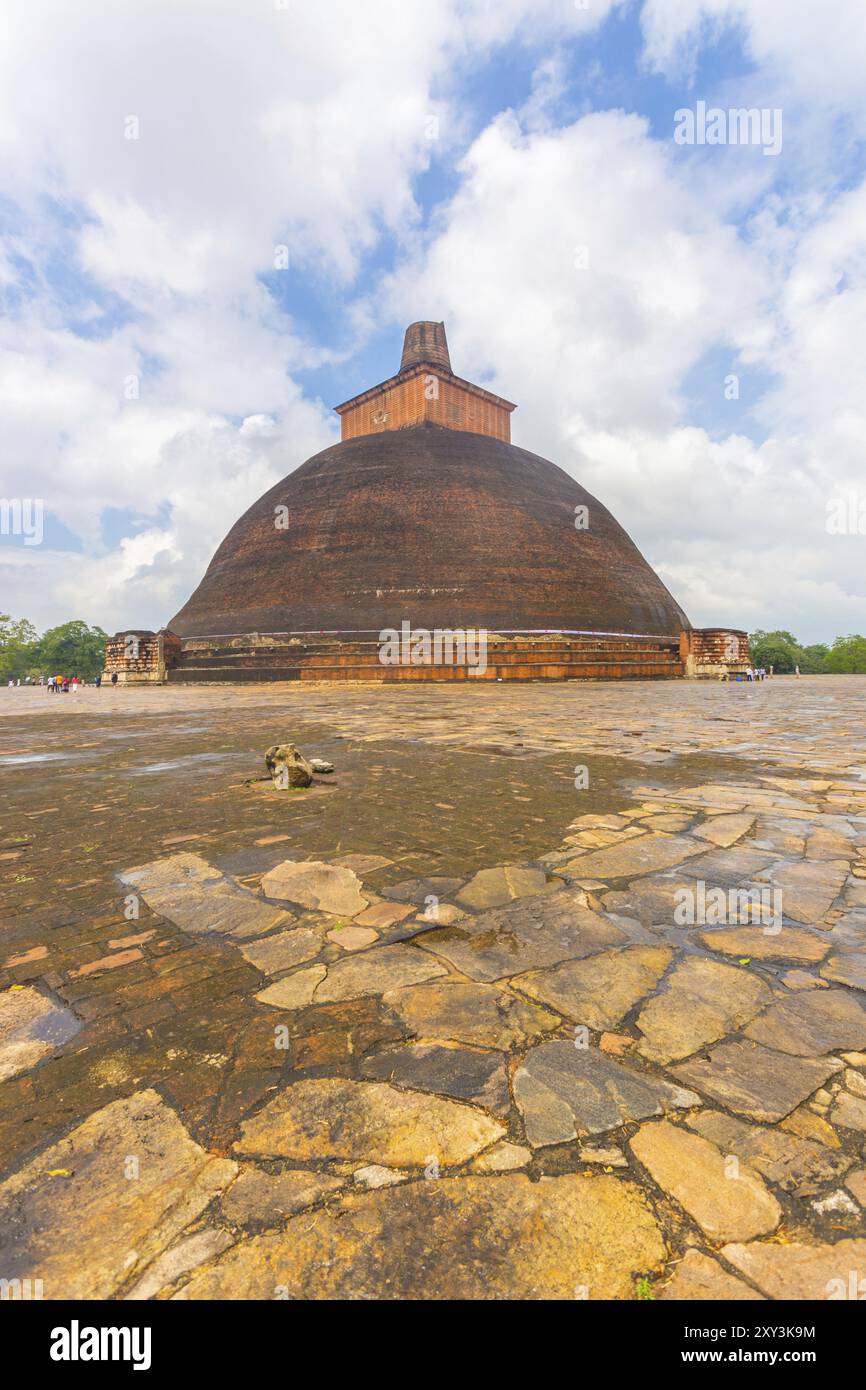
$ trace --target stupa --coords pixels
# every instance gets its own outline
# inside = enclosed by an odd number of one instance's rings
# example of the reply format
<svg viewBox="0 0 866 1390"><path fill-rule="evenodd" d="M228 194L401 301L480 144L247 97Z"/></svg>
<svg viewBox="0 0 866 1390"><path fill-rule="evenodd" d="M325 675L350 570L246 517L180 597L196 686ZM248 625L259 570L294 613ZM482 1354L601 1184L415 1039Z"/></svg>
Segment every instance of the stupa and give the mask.
<svg viewBox="0 0 866 1390"><path fill-rule="evenodd" d="M510 442L511 401L453 374L444 323L424 321L409 325L398 373L339 405L342 439L293 470L250 507L225 536L197 589L163 632L159 677L174 680L358 679L386 680L652 678L683 676L697 639L684 612L609 510L559 466ZM414 648L389 664L382 660L383 633L482 631L487 646L484 667L418 658Z"/></svg>

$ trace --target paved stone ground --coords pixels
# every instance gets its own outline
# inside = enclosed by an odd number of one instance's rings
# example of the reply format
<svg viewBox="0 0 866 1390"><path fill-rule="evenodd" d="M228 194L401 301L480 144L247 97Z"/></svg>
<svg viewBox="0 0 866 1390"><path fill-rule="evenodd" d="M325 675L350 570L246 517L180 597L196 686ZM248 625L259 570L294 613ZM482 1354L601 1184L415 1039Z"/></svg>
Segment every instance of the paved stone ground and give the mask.
<svg viewBox="0 0 866 1390"><path fill-rule="evenodd" d="M0 712L0 887L0 1279L42 1279L45 1298L834 1298L866 1295L866 680L816 677L751 686L680 683L505 687L204 687L78 692L4 691ZM278 792L258 777L265 747L287 739L336 766L307 790ZM770 925L751 922L736 891L777 891L782 916ZM675 914L687 888L708 918L680 925Z"/></svg>

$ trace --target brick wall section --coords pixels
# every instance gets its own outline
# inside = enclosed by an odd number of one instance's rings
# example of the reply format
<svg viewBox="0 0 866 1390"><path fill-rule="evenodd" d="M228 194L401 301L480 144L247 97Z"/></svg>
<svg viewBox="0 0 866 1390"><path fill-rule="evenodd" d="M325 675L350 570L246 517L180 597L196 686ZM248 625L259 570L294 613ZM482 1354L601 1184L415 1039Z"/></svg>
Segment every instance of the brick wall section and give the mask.
<svg viewBox="0 0 866 1390"><path fill-rule="evenodd" d="M382 665L378 640L373 635L341 634L256 634L229 640L189 638L183 640L180 662L168 677L172 682L211 681L227 682L292 680L309 681L429 682L438 681L669 679L683 677L678 638L551 633L510 635L487 633L486 670L474 673L458 658L454 665Z"/></svg>
<svg viewBox="0 0 866 1390"><path fill-rule="evenodd" d="M165 629L156 632L145 630L131 630L117 633L106 642L103 681L110 681L112 674L116 672L118 676L118 683L128 684L149 683L162 683L167 680L167 671L177 666L181 651L181 640L169 630Z"/></svg>
<svg viewBox="0 0 866 1390"><path fill-rule="evenodd" d="M720 679L744 672L750 663L748 637L746 631L721 628L708 628L683 632L681 640L681 656L685 663L686 676L694 678L713 678Z"/></svg>
<svg viewBox="0 0 866 1390"><path fill-rule="evenodd" d="M427 366L384 384L381 389L347 404L346 410L340 409L343 440L429 422L452 429L491 436L509 444L511 406L498 403L498 398L437 371L432 367Z"/></svg>

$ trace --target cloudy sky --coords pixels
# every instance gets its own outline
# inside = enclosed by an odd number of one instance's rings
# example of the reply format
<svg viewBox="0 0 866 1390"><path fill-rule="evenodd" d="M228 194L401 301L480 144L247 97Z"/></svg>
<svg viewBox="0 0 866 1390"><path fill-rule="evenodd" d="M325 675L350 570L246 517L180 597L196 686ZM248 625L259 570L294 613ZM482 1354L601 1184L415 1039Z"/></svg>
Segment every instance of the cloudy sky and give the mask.
<svg viewBox="0 0 866 1390"><path fill-rule="evenodd" d="M4 498L44 498L44 542L0 535L0 609L44 626L77 617L109 629L161 626L190 594L226 529L265 489L340 434L331 406L395 371L406 322L445 319L455 370L517 401L513 441L555 460L610 506L697 625L786 627L808 641L866 629L866 535L827 534L827 504L852 494L866 503L866 81L866 6L856 0L363 0L5 0L0 21L0 407ZM756 107L781 124L782 149L774 155L758 143L679 144L676 111Z"/></svg>

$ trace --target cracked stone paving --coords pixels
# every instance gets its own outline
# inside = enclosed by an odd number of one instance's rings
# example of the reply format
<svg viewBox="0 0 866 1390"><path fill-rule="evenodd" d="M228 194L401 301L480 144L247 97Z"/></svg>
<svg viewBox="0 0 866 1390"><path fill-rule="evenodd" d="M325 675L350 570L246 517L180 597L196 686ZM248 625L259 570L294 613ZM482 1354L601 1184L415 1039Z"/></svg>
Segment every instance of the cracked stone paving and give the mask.
<svg viewBox="0 0 866 1390"><path fill-rule="evenodd" d="M866 1261L866 684L851 677L743 685L675 682L539 686L84 689L59 709L38 690L11 693L0 719L0 1278L41 1280L45 1299L826 1299ZM335 766L306 789L277 790L263 777L265 748L287 740ZM747 902L771 904L772 915L756 922Z"/></svg>

